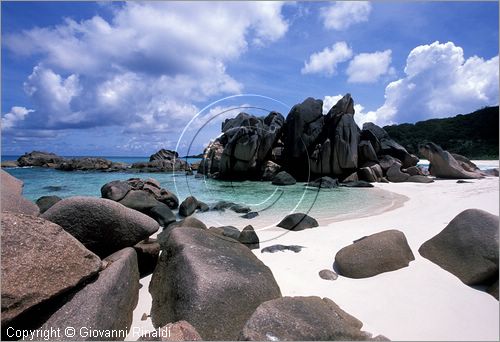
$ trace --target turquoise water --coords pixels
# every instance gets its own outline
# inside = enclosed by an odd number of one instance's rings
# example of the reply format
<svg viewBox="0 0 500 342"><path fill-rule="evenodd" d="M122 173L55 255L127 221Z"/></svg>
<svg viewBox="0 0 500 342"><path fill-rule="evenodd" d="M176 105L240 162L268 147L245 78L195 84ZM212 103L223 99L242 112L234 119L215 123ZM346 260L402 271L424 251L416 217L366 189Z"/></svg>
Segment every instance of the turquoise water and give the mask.
<svg viewBox="0 0 500 342"><path fill-rule="evenodd" d="M138 162L147 162L149 161L149 157L143 156L145 157L136 157L116 156L104 156L106 157L102 157L114 162L121 162L129 164L132 164ZM13 160L17 160L20 156L21 155L2 155L1 158L2 161ZM198 162L202 159L196 158L181 158L189 163ZM69 158L81 158L84 156L64 156L62 157Z"/></svg>
<svg viewBox="0 0 500 342"><path fill-rule="evenodd" d="M6 168L5 170L24 182L23 195L33 201L42 196L55 195L63 198L78 195L100 197L100 189L105 183L115 180L124 180L134 177L157 179L163 187L176 193L180 201L191 195L210 205L221 200L230 201L248 206L254 211L259 212L259 216L251 220L241 218L241 214L237 214L229 210L223 213L217 212L201 213L195 214L208 225L232 225L241 228L251 223L256 229L263 229L275 226L287 213L298 212L307 213L316 218L321 225L343 219L364 216L388 209L401 201L401 196L377 189L365 189L348 188L326 189L309 188L302 183L283 187L275 186L268 182L245 181L241 182L230 182L187 176L183 173L155 173L79 171L67 172L44 168L30 167L32 168Z"/></svg>

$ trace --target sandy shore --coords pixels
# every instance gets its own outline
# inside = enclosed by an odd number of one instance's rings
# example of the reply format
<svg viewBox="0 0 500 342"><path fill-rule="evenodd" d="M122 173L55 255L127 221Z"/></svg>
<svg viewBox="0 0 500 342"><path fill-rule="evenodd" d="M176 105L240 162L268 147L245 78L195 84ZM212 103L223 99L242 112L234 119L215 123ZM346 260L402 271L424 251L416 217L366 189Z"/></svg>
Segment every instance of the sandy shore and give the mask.
<svg viewBox="0 0 500 342"><path fill-rule="evenodd" d="M365 323L363 329L374 334L382 334L393 340L499 340L499 304L491 295L464 285L459 279L419 255L418 250L421 244L438 233L461 211L471 208L478 208L499 215L499 178L487 178L458 185L455 180L438 180L430 184L402 183L376 183L376 187L409 198L401 205L395 205L388 210L373 216L330 223L313 229L276 235L276 229L260 231L261 248L275 244L306 246L299 254L289 251L273 253L261 253L259 249L254 251L255 255L271 268L284 296L308 296L313 295L330 298L345 310ZM364 279L352 279L341 277L334 281L322 280L317 273L323 269L331 269L336 252L356 239L388 229L397 229L404 232L416 259L406 268ZM150 277L141 280L139 304L134 312L133 326L152 330L151 319L142 321L141 317L151 309L151 298L147 289ZM127 340L135 340L140 336L130 334Z"/></svg>

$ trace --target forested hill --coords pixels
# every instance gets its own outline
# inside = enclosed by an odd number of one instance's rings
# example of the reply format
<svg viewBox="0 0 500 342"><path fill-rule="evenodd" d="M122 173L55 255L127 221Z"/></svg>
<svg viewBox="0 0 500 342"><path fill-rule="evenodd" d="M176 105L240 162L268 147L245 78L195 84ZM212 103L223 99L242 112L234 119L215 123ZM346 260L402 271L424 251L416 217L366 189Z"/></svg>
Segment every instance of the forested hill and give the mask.
<svg viewBox="0 0 500 342"><path fill-rule="evenodd" d="M411 124L405 124L386 126L384 128L394 140L401 144L411 153L418 155L418 145L428 141L432 141L450 152L460 154L472 159L499 159L499 106L493 107L486 107L472 113L443 119L432 119Z"/></svg>

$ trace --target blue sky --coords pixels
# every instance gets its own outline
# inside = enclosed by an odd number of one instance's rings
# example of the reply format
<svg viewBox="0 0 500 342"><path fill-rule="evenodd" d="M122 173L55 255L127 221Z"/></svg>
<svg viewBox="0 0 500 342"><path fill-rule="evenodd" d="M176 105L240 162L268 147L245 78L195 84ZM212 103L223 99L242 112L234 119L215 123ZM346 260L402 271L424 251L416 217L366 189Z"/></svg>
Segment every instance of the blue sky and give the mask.
<svg viewBox="0 0 500 342"><path fill-rule="evenodd" d="M2 2L2 154L19 154L35 149L52 151L64 155L103 155L146 156L161 148L178 148L182 154L191 146L191 153L201 152L205 144L220 133L221 121L242 111L263 115L273 109L286 115L292 105L310 96L324 100L324 111L328 110L342 94L351 93L356 103L355 118L359 125L367 121L385 124L409 122L470 112L484 106L498 104L499 75L498 48L498 2L224 2L220 3L130 2L125 3L57 2Z"/></svg>

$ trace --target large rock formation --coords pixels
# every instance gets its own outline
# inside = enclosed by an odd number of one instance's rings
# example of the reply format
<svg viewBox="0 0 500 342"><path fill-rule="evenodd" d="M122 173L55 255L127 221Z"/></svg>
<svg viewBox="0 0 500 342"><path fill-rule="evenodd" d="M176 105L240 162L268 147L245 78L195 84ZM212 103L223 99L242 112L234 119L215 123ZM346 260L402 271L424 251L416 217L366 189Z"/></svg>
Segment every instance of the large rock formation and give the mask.
<svg viewBox="0 0 500 342"><path fill-rule="evenodd" d="M169 322L188 320L205 340L236 340L245 323L259 305L268 300L281 297L280 290L270 270L247 247L236 241L205 229L184 227L173 229L168 238L161 242L162 250L159 261L152 278L149 289L153 299L151 314L154 327L160 327Z"/></svg>
<svg viewBox="0 0 500 342"><path fill-rule="evenodd" d="M178 198L171 192L162 188L159 182L151 178L145 179L135 178L131 178L126 181L122 181L118 180L107 183L101 188L101 197L115 201L127 207L141 212L155 219L161 226L165 227L169 224L176 221L176 215L169 209L174 209L178 207Z"/></svg>
<svg viewBox="0 0 500 342"><path fill-rule="evenodd" d="M63 334L52 337L51 340L72 340L79 341L96 340L96 336L89 336L87 328L91 328L105 333L106 331L113 332L117 336L103 336L97 340L124 340L131 325L133 311L137 304L139 292L139 274L136 254L133 248L126 248L115 253L104 259L105 269L99 273L97 279L75 293L70 293L68 300L52 314L40 329L45 330L54 329L64 331L68 326L75 329L75 336L67 336Z"/></svg>
<svg viewBox="0 0 500 342"><path fill-rule="evenodd" d="M284 123L284 118L280 113L272 112L264 118L255 116L245 113L238 114L235 118L226 120L222 126L222 135L209 145L206 150L204 155L204 159L197 171L209 175L217 174L221 178L251 178L260 179L265 161L270 159L272 147L277 143L278 139L281 135L281 131Z"/></svg>
<svg viewBox="0 0 500 342"><path fill-rule="evenodd" d="M22 156L17 159L18 165L22 167L29 166L50 167L54 167L64 161L65 159L53 153L46 152L40 151L33 151L29 153L26 153Z"/></svg>
<svg viewBox="0 0 500 342"><path fill-rule="evenodd" d="M322 113L323 102L309 97L300 104L293 106L286 119L285 144L284 153L288 169L293 171L294 177L303 178L308 174L308 154L314 147L323 132L324 123L325 119Z"/></svg>
<svg viewBox="0 0 500 342"><path fill-rule="evenodd" d="M113 162L104 158L85 157L79 158L72 158L68 159L52 153L37 151L34 151L27 153L17 159L17 165L22 167L26 166L30 166L54 168L65 171L71 171L80 170L85 171L89 170L96 171L122 171L128 168L128 164L117 162Z"/></svg>
<svg viewBox="0 0 500 342"><path fill-rule="evenodd" d="M335 255L335 265L340 275L352 278L363 278L370 277L385 272L393 271L408 266L411 261L415 259L404 234L397 230L386 230L357 240L353 244L343 248Z"/></svg>
<svg viewBox="0 0 500 342"><path fill-rule="evenodd" d="M84 157L86 158L79 158L65 159L55 166L56 169L64 171L91 171L118 171L127 169L127 165L123 163L119 163L113 162L104 158Z"/></svg>
<svg viewBox="0 0 500 342"><path fill-rule="evenodd" d="M409 154L407 150L392 139L390 137L388 133L382 128L372 123L364 123L361 135L361 139L369 142L378 156L389 155L399 160L404 168L415 166L419 160L416 156Z"/></svg>
<svg viewBox="0 0 500 342"><path fill-rule="evenodd" d="M384 168L377 166L380 158L386 155L394 156L404 168L415 166L419 159L408 153L405 149L390 138L385 130L373 124L367 124L361 132L354 119L354 102L350 94L346 94L323 116L323 101L310 98L292 107L285 120L280 114L272 112L265 120L242 112L234 119L226 120L222 126L222 135L210 144L206 149L198 172L216 178L226 179L233 178L258 179L269 180L276 176L278 171L286 171L299 181L309 180L313 177L333 176L342 180L357 172L359 168L366 168L361 171L361 179L372 182L381 181L385 175L378 171ZM259 133L267 130L268 134L263 136Z"/></svg>
<svg viewBox="0 0 500 342"><path fill-rule="evenodd" d="M240 335L240 340L253 341L345 341L386 340L386 338L379 336L372 338L371 334L361 330L363 323L344 311L330 299L313 296L309 297L285 297L268 301L261 304L246 323Z"/></svg>
<svg viewBox="0 0 500 342"><path fill-rule="evenodd" d="M444 150L439 146L431 142L419 147L420 153L426 157L430 161L429 170L430 174L439 178L464 179L468 179L481 178L483 175L476 170L465 169L463 163L456 160L449 152Z"/></svg>
<svg viewBox="0 0 500 342"><path fill-rule="evenodd" d="M149 162L140 162L132 164L131 169L137 169L142 172L164 172L181 171L190 170L190 165L186 161L179 157L177 152L169 150L162 149L151 156Z"/></svg>
<svg viewBox="0 0 500 342"><path fill-rule="evenodd" d="M467 285L490 285L499 279L499 217L478 209L468 209L458 215L438 234L423 244L419 250L420 254L456 276Z"/></svg>
<svg viewBox="0 0 500 342"><path fill-rule="evenodd" d="M39 209L37 205L23 197L22 194L23 182L3 170L0 170L0 203L2 212L9 212L20 213L37 216L39 213Z"/></svg>
<svg viewBox="0 0 500 342"><path fill-rule="evenodd" d="M88 250L77 240L57 225L44 219L27 215L3 212L1 216L1 282L1 323L3 328L29 309L39 304L55 297L71 289L94 276L101 269L101 260L93 253Z"/></svg>
<svg viewBox="0 0 500 342"><path fill-rule="evenodd" d="M98 255L104 257L124 248L133 246L140 241L148 237L159 229L158 223L151 218L135 210L130 209L116 202L106 199L78 196L64 199L58 202L44 213L41 217L60 225L68 232L75 237L89 249Z"/></svg>

